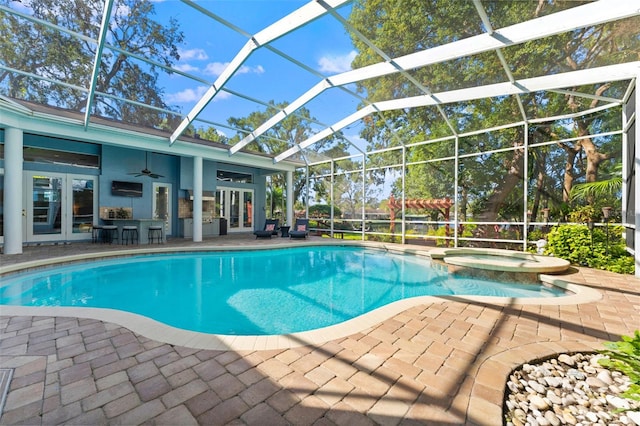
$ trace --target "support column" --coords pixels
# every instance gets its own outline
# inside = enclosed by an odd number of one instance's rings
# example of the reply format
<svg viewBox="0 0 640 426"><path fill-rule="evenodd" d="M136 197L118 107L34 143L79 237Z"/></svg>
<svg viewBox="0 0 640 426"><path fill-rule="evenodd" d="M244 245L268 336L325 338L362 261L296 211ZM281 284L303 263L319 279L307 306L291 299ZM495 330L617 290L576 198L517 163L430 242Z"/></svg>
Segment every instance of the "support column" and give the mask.
<svg viewBox="0 0 640 426"><path fill-rule="evenodd" d="M293 171L287 171L286 174L286 220L290 227L294 225L294 201L293 196L294 198L293 183Z"/></svg>
<svg viewBox="0 0 640 426"><path fill-rule="evenodd" d="M637 120L638 110L640 103L640 91L638 85L640 78L639 72L635 81L635 86L634 90L635 96L627 101L633 105L632 110L628 117L631 121L626 124L629 132L634 131L634 134L627 136L627 141L632 138L634 142L634 174L633 180L634 184L634 196L633 205L628 208L633 208L635 213L634 222L635 227L634 234L633 246L635 262L635 276L640 278L640 210L639 206L640 200L640 183L637 176L640 163L640 127ZM628 176L624 173L623 178L623 183L629 180ZM626 221L625 216L622 221ZM625 104L622 108L626 108Z"/></svg>
<svg viewBox="0 0 640 426"><path fill-rule="evenodd" d="M193 172L193 242L202 242L202 203L203 181L203 158L199 156L194 157Z"/></svg>
<svg viewBox="0 0 640 426"><path fill-rule="evenodd" d="M23 130L14 128L5 128L4 155L4 166L5 170L4 181L4 254L22 254L23 220L22 221L23 196Z"/></svg>

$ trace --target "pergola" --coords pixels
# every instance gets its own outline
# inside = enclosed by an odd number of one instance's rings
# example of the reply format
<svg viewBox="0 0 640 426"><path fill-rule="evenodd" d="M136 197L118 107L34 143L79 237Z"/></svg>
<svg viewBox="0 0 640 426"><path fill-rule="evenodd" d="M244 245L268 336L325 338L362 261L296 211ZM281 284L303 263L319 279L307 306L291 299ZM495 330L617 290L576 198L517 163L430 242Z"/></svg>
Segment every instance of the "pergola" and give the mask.
<svg viewBox="0 0 640 426"><path fill-rule="evenodd" d="M32 62L11 58L0 59L0 108L29 109L22 101L34 101L27 92L13 91L9 77L72 92L85 101L73 105L58 97L39 99L43 104L83 114L82 124L86 131L105 128L104 119L112 119L97 104L128 105L162 114L168 119L162 129L167 135L139 148L163 152L195 152L206 147L193 143L194 130L209 128L237 135L224 149L230 159L239 159L243 152L255 150L271 155L274 170L300 165L307 174L305 198L307 202L314 196L309 179L330 181L328 204L335 203L334 183L340 173L361 180L361 199L367 198L366 175L377 169L393 169L405 204L404 185L405 171L413 166L407 159L407 152L420 146L446 142L456 147L451 159L457 166L462 160L459 144L483 134L522 126L526 135L532 126L595 114L611 107L623 110L620 128L593 136L613 136L621 139L625 181L622 204L622 223L631 233L635 232L635 190L633 164L639 151L631 148L638 140L634 106L638 104L637 79L640 74L640 62L632 57L625 61L564 72L560 69L546 75L515 75L508 53L509 48L607 23L637 19L640 15L640 0L603 0L586 3L567 3L563 10L502 25L494 20L489 5L480 0L473 0L474 12L467 18L482 29L472 36L458 37L447 43L392 57L350 23L349 15L357 3L347 0L316 0L290 6L294 10L254 31L243 26L246 16L226 14L215 5L187 0L173 4L176 14L198 12L211 26L201 28L201 39L213 39L216 34L227 34L236 48L234 56L218 60L224 66L215 79L185 67L161 62L146 54L133 51L125 45L113 43L112 30L121 11L115 0L107 0L95 18L95 31L82 32L51 19L45 19L18 1L0 5L0 17L5 26L60 33L60 38L86 43L93 54L91 62L77 65L86 71L80 80L69 81L54 67L29 67ZM100 87L101 74L112 58L120 55L136 63L143 70L152 69L163 78L175 78L195 93L202 93L198 101L184 113L181 103L167 101L165 106L148 105L141 99L120 97ZM318 22L330 24L371 49L379 57L373 64L341 72L319 71L316 65L303 62L291 48L297 36L311 30ZM372 117L383 117L386 112L410 111L416 109L434 109L450 133L444 136L419 140L397 140L389 148L373 149L357 133L366 128ZM455 64L457 60L482 62L483 55L495 55L501 67L502 80L468 83L462 79L457 86L439 90L416 78L414 71L442 64ZM480 129L467 129L451 111L452 106L470 105L487 99L512 101L519 112L514 121ZM243 70L255 68L265 57L276 58L290 73L273 73L263 77L262 85L277 88L296 84L300 93L281 108L266 99L258 99L245 82L250 76ZM531 117L523 99L539 93L554 93L597 102L597 107L587 105L554 117ZM277 111L255 128L239 127L220 119L220 102L230 98L264 111L273 108ZM372 98L355 87L364 82L390 77L412 88L412 95L385 99ZM273 131L290 116L299 116L303 108L310 111L310 131L302 140L281 140ZM619 97L581 92L577 88L617 81L626 88ZM450 193L441 195L453 198L454 217L446 219L456 225L463 222L458 209L460 184L457 179ZM370 165L370 158L397 151L399 160L381 166ZM348 146L347 153L333 154L331 148L336 146L335 135ZM525 201L519 223L525 226L524 247L528 225L527 209ZM18 44L17 32L4 37L3 44ZM293 217L293 200L287 200L288 219ZM572 141L567 138L544 141L548 145ZM354 163L355 168L345 168L341 164L346 161ZM323 170L309 178L310 170ZM526 201L527 184L524 178L524 196ZM194 46L201 40L187 40ZM363 221L365 207L361 202ZM336 120L335 109L341 114ZM487 153L503 152L499 149Z"/></svg>

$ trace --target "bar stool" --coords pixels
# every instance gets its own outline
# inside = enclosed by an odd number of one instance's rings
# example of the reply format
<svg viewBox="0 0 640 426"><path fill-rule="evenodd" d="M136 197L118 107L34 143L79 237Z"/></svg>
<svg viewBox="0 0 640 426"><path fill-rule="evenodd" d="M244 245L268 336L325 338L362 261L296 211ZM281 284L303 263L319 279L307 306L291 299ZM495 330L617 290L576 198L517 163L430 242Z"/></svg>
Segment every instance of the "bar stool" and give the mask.
<svg viewBox="0 0 640 426"><path fill-rule="evenodd" d="M128 245L130 239L133 245L135 240L138 244L139 243L138 232L138 230L137 226L129 225L122 227L122 244L124 244Z"/></svg>
<svg viewBox="0 0 640 426"><path fill-rule="evenodd" d="M162 243L163 237L162 238L163 227L161 226L153 225L148 227L148 242L149 244L153 243L155 237L156 239L157 237L157 242L158 244Z"/></svg>
<svg viewBox="0 0 640 426"><path fill-rule="evenodd" d="M118 240L118 229L116 225L106 225L102 226L102 242L112 244L114 240Z"/></svg>
<svg viewBox="0 0 640 426"><path fill-rule="evenodd" d="M101 235L100 234L103 229L103 226L101 225L92 224L92 241L93 243L97 243L100 239Z"/></svg>

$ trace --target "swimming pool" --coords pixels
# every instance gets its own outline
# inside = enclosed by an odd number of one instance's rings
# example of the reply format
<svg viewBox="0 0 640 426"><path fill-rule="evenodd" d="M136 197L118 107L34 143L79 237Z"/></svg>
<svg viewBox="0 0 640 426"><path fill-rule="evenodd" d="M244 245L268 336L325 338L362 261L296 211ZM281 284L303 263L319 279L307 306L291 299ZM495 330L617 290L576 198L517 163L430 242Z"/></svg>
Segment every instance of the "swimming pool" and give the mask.
<svg viewBox="0 0 640 426"><path fill-rule="evenodd" d="M420 296L473 295L512 297L551 297L565 294L563 290L544 286L492 282L487 280L449 275L445 269L431 264L428 258L393 253L360 247L314 246L267 250L158 254L103 260L44 269L4 277L0 293L0 304L24 306L62 306L110 308L139 314L181 329L225 335L267 335L299 332L337 324L398 300Z"/></svg>

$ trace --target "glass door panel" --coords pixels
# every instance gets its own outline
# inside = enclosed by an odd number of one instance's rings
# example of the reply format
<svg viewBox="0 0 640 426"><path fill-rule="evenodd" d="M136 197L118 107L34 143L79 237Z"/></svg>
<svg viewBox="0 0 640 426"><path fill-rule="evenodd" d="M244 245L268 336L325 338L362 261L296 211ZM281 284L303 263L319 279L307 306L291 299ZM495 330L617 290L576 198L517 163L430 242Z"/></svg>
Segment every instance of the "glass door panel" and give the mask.
<svg viewBox="0 0 640 426"><path fill-rule="evenodd" d="M94 215L94 183L93 179L72 178L72 233L76 234L83 233L89 233L91 232Z"/></svg>
<svg viewBox="0 0 640 426"><path fill-rule="evenodd" d="M40 235L62 234L62 186L63 180L61 177L41 176L32 176L32 204L31 208L32 218L32 232L33 236Z"/></svg>
<svg viewBox="0 0 640 426"><path fill-rule="evenodd" d="M243 228L248 229L253 229L253 211L252 200L253 192L243 191L244 204L243 224Z"/></svg>
<svg viewBox="0 0 640 426"><path fill-rule="evenodd" d="M153 183L153 190L154 194L153 199L153 219L162 219L165 223L165 235L172 235L171 220L171 184L161 183Z"/></svg>
<svg viewBox="0 0 640 426"><path fill-rule="evenodd" d="M241 207L240 200L240 191L234 190L229 190L230 197L230 201L229 203L230 207L229 222L229 226L230 230L237 230L240 226L240 211Z"/></svg>

